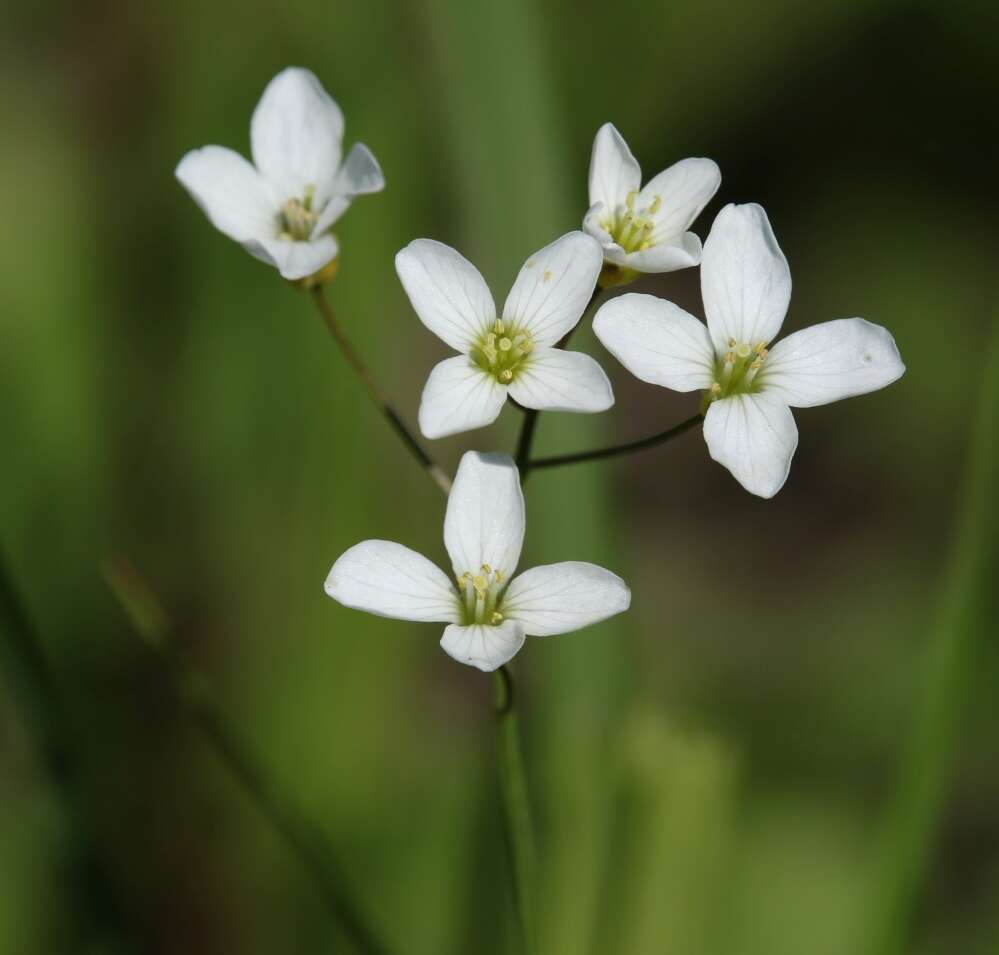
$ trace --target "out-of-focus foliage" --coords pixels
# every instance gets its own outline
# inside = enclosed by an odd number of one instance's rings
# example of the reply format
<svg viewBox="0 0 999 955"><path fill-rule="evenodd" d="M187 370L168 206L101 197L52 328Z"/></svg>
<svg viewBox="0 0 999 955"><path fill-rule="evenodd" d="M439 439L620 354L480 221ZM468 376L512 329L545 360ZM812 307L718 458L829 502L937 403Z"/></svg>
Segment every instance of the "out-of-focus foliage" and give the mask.
<svg viewBox="0 0 999 955"><path fill-rule="evenodd" d="M291 62L312 68L345 109L348 139L368 142L384 166L387 191L355 205L338 228L344 254L331 298L362 353L412 421L425 373L444 352L413 316L392 269L394 251L427 234L467 251L501 297L524 257L582 219L591 136L608 119L619 126L648 174L690 154L718 160L723 188L695 227L702 236L725 201L765 204L795 279L788 329L859 314L893 330L910 371L887 392L798 414L801 442L787 487L770 503L751 498L709 459L698 435L628 460L536 474L528 488L528 564L582 558L619 570L635 592L631 614L574 636L531 641L516 661L541 854L543 951L554 955L683 953L687 955L860 955L881 865L879 833L928 670L931 632L962 492L965 452L996 306L998 19L982 5L885 2L643 4L410 2L42 3L6 5L0 42L0 421L0 539L65 701L80 774L77 812L52 787L10 665L0 667L0 952L312 953L342 949L317 893L177 706L157 661L129 630L100 578L106 556L127 554L160 592L184 647L279 785L328 832L364 906L396 951L506 953L516 946L492 757L489 680L442 655L436 629L356 615L324 598L321 583L334 558L362 537L385 537L439 552L443 501L373 412L305 297L214 231L172 178L181 154L207 142L248 150L248 118L267 79ZM995 639L977 657L956 766L912 935L912 953L984 955L999 946L999 719ZM616 409L595 419L543 415L537 448L556 452L645 434L688 416L697 401L633 382L585 331L576 341L602 362L616 385ZM510 448L518 415L508 408L497 427L434 445L449 468L464 448ZM92 848L112 898L95 908L68 860L81 839ZM645 279L637 286L699 312L695 271ZM981 607L981 632L995 637L995 607Z"/></svg>

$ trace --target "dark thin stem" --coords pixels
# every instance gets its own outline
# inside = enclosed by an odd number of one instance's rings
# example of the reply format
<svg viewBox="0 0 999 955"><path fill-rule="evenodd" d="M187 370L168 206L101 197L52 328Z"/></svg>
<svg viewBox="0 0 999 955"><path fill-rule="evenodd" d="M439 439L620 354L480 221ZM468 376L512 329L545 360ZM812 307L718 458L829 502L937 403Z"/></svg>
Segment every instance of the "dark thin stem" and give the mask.
<svg viewBox="0 0 999 955"><path fill-rule="evenodd" d="M35 735L43 763L50 779L59 792L70 823L71 840L67 853L76 896L82 903L79 917L88 923L77 927L77 938L82 943L104 946L110 934L124 934L124 919L111 874L95 846L92 826L88 821L80 779L73 725L44 654L41 640L22 602L5 561L0 555L0 628L5 638L12 684Z"/></svg>
<svg viewBox="0 0 999 955"><path fill-rule="evenodd" d="M519 470L522 485L535 465L529 459L538 421L539 411L525 408L525 417L521 430L515 455L515 462ZM594 289L580 319L562 338L554 347L565 348L568 344L576 331L594 309L604 290L598 285Z"/></svg>
<svg viewBox="0 0 999 955"><path fill-rule="evenodd" d="M665 431L636 441L589 451L580 452L537 459L529 462L529 469L549 468L618 456L647 449L663 444L691 429L704 419L698 414Z"/></svg>
<svg viewBox="0 0 999 955"><path fill-rule="evenodd" d="M323 831L303 814L280 790L244 743L216 702L207 678L186 660L172 637L167 617L157 597L129 563L119 561L106 564L105 578L137 634L159 653L167 666L178 698L191 718L263 816L308 871L333 917L357 951L369 955L386 955L387 950L367 923L351 894L333 851Z"/></svg>
<svg viewBox="0 0 999 955"><path fill-rule="evenodd" d="M534 914L536 854L524 765L520 746L515 693L512 677L505 665L494 672L494 705L496 717L496 735L497 759L503 802L505 826L518 919L520 925L524 955L534 955L538 949Z"/></svg>
<svg viewBox="0 0 999 955"><path fill-rule="evenodd" d="M531 448L538 420L539 412L534 409L524 409L525 415L518 442L515 458L515 462L520 472L521 484L526 481L532 466L529 461Z"/></svg>
<svg viewBox="0 0 999 955"><path fill-rule="evenodd" d="M369 397L413 456L446 496L450 492L451 480L443 469L435 463L382 392L369 370L351 344L335 314L321 284L312 290L312 296L327 327L347 361L360 379Z"/></svg>

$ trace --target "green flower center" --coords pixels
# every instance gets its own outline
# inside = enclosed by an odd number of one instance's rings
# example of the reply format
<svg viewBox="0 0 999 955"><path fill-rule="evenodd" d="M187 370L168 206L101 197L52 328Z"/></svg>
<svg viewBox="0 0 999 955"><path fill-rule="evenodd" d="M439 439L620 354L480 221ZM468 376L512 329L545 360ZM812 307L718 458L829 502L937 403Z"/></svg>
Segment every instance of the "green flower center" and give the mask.
<svg viewBox="0 0 999 955"><path fill-rule="evenodd" d="M289 199L282 205L279 216L280 238L290 241L307 241L311 238L312 232L319 219L319 214L312 209L313 191L310 187L303 199Z"/></svg>
<svg viewBox="0 0 999 955"><path fill-rule="evenodd" d="M477 574L468 571L457 577L460 604L462 611L462 624L466 626L477 625L500 625L505 618L499 609L505 584L505 575L500 569L493 569L488 565L482 565Z"/></svg>
<svg viewBox="0 0 999 955"><path fill-rule="evenodd" d="M661 196L655 195L650 203L642 209L636 211L635 206L638 195L637 189L628 193L623 211L605 220L602 225L618 245L627 253L644 251L655 244L654 234L656 226L656 216L662 206Z"/></svg>
<svg viewBox="0 0 999 955"><path fill-rule="evenodd" d="M527 361L534 349L532 337L528 331L509 326L502 319L497 319L489 332L480 337L470 351L470 357L481 369L494 376L501 384L509 384Z"/></svg>
<svg viewBox="0 0 999 955"><path fill-rule="evenodd" d="M728 350L721 356L716 358L713 384L704 392L702 405L705 409L711 402L736 395L760 392L762 384L759 374L769 353L764 342L760 342L753 346L731 338L728 342Z"/></svg>

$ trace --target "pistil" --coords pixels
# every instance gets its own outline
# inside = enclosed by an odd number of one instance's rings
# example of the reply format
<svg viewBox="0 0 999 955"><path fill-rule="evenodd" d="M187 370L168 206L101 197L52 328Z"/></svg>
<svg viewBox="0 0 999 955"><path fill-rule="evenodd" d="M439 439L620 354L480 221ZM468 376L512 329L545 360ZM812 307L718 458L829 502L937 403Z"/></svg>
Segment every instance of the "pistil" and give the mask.
<svg viewBox="0 0 999 955"><path fill-rule="evenodd" d="M293 241L306 241L311 238L312 232L319 218L319 214L311 209L312 197L309 193L304 200L290 199L283 204L280 211L282 230L280 234L282 239Z"/></svg>
<svg viewBox="0 0 999 955"><path fill-rule="evenodd" d="M525 330L518 330L498 318L490 330L471 350L470 354L473 359L482 369L495 377L500 383L507 384L512 381L518 371L534 350L534 345L530 333Z"/></svg>
<svg viewBox="0 0 999 955"><path fill-rule="evenodd" d="M481 624L496 625L502 623L504 617L498 608L499 599L502 593L505 577L502 571L485 564L480 567L478 574L467 571L456 577L463 608L465 625Z"/></svg>
<svg viewBox="0 0 999 955"><path fill-rule="evenodd" d="M658 195L654 196L652 201L641 210L636 212L637 190L632 190L626 197L624 210L606 222L604 226L617 244L621 246L627 253L642 251L649 248L655 244L654 235L656 224L656 217L662 206L662 198Z"/></svg>
<svg viewBox="0 0 999 955"><path fill-rule="evenodd" d="M758 375L769 353L764 342L759 342L753 346L745 342L738 342L733 337L726 342L728 348L716 362L715 379L709 389L705 392L702 404L705 408L713 401L739 394L751 393L759 390Z"/></svg>

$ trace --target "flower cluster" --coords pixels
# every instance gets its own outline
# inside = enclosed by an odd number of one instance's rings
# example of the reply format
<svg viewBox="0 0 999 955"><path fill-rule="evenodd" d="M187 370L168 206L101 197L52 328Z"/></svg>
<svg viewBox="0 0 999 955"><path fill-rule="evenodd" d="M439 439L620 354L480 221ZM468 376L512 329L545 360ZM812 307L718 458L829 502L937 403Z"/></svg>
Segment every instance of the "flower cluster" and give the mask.
<svg viewBox="0 0 999 955"><path fill-rule="evenodd" d="M593 413L605 411L615 403L610 381L595 359L564 347L571 333L604 290L629 283L639 275L700 266L705 322L654 295L626 293L601 305L592 324L601 344L639 380L678 391L699 391L708 453L753 494L771 498L785 482L798 438L791 408L817 405L883 388L905 370L890 332L857 317L822 323L775 342L790 303L791 275L765 212L758 204L727 205L717 214L704 245L689 228L720 187L720 169L711 159L693 158L677 162L642 185L640 168L615 126L606 123L595 136L589 174L589 203L580 231L568 233L526 259L500 312L482 276L458 251L433 239L415 239L395 256L398 276L420 321L456 353L431 369L417 414L423 436L434 439L483 427L496 420L508 398L525 410ZM547 636L579 629L628 609L631 594L621 578L591 563L569 562L534 568L515 577L525 530L525 510L518 468L507 455L471 451L463 455L447 504L443 536L454 576L402 545L373 539L353 546L336 561L326 580L326 593L344 605L388 617L447 624L440 644L452 658L491 671L507 662L530 636ZM310 288L331 279L339 250L331 228L357 195L379 191L385 185L379 165L365 145L356 144L342 162L343 115L313 74L292 67L272 79L250 122L253 165L231 150L212 145L185 155L175 173L215 226L289 279Z"/></svg>

